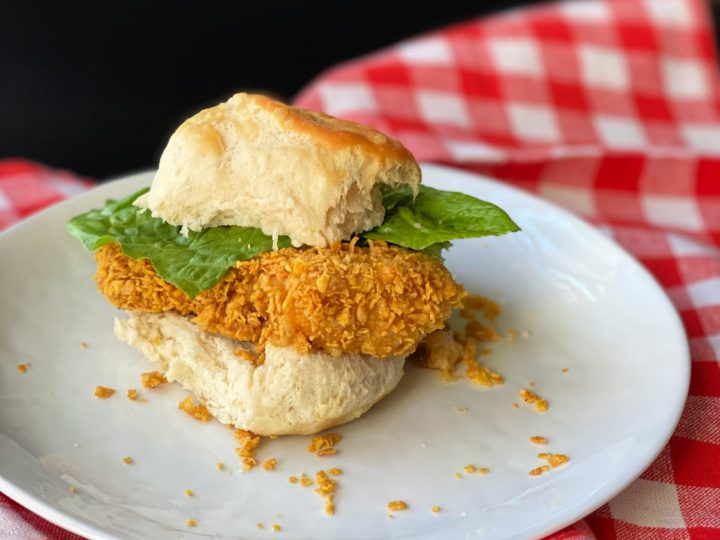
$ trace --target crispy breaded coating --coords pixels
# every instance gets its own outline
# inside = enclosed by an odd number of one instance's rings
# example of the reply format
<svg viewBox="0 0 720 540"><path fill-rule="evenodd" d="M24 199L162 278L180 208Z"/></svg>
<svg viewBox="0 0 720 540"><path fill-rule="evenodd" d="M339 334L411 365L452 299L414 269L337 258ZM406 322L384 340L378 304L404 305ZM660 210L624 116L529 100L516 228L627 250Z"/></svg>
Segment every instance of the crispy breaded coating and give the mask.
<svg viewBox="0 0 720 540"><path fill-rule="evenodd" d="M178 288L166 282L157 275L148 260L135 260L125 256L117 245L109 244L99 249L96 255L98 265L96 280L99 288L112 303L121 309L154 312L174 311L191 317L202 329L259 345L293 346L300 352L322 350L332 354L361 353L381 357L411 353L427 334L442 327L453 309L459 306L466 293L440 261L422 253L376 242L365 248L346 243L327 248L287 249L265 253L250 260L237 262L220 282L191 300Z"/></svg>

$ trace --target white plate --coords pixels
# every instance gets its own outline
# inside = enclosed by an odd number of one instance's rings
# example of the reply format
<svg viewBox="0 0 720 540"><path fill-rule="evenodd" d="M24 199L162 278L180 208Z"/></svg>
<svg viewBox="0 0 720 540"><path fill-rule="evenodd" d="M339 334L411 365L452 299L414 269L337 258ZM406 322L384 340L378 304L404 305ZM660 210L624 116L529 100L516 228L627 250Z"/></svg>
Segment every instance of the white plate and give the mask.
<svg viewBox="0 0 720 540"><path fill-rule="evenodd" d="M318 458L306 452L307 436L264 441L259 456L278 458L278 470L240 473L231 432L217 423L200 424L175 408L185 392L174 385L144 393L149 403L130 402L124 395L152 365L112 335L113 309L93 287L94 258L65 233L65 222L73 215L129 193L151 181L149 172L106 184L29 219L0 236L0 475L0 490L58 525L89 537L160 538L185 537L266 538L273 522L283 526L282 538L529 538L547 534L582 517L618 493L648 466L667 441L679 417L688 389L689 361L685 335L675 311L657 284L631 257L591 227L550 204L506 186L456 170L425 165L425 183L468 193L501 204L523 228L522 233L497 238L457 241L447 257L448 266L470 291L486 294L502 302L501 329L530 330L530 338L497 345L486 362L506 377L506 384L487 391L463 381L442 385L434 372L409 367L397 390L361 419L336 430L344 435L338 457ZM335 517L324 515L322 499L310 489L288 484L288 476L335 466L342 468ZM527 441L532 434L549 438L548 451L569 454L571 463L536 478L527 473L539 465L538 448ZM532 381L551 407L543 416L526 406L514 409L520 388ZM395 498L405 500L411 508L388 520L384 505ZM452 476L469 463L491 468L489 475ZM96 384L117 388L119 393L105 401L92 397ZM21 362L32 363L25 375L14 369ZM130 467L120 461L125 455L136 460ZM199 523L194 530L185 525L190 517ZM224 462L230 471L218 472L216 463ZM440 515L431 514L432 505L442 506ZM196 497L183 495L189 487Z"/></svg>

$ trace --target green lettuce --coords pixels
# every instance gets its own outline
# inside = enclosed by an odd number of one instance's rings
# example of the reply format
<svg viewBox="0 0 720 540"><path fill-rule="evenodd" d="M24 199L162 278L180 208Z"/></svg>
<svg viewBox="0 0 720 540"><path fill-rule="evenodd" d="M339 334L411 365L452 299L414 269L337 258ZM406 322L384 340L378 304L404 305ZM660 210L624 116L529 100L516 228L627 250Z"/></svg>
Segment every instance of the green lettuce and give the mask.
<svg viewBox="0 0 720 540"><path fill-rule="evenodd" d="M380 240L416 250L438 251L438 246L455 239L470 238L494 235L500 235L520 230L504 210L493 204L462 193L443 191L421 185L418 195L413 198L413 193L409 185L386 189L383 194L383 203L386 209L386 214L383 223L370 231L360 234L366 238Z"/></svg>
<svg viewBox="0 0 720 540"><path fill-rule="evenodd" d="M133 204L137 198L147 192L147 188L120 200L109 200L102 209L94 209L73 218L67 224L68 232L81 241L87 250L93 251L109 243L117 243L125 255L135 259L148 258L160 277L183 290L192 299L200 292L214 286L237 261L246 260L273 249L272 238L256 228L233 226L214 227L183 235L179 226L170 225ZM518 231L518 227L503 210L492 204L461 193L443 191L423 186L416 197L408 186L384 189L383 202L386 212L384 223L360 236L366 239L380 240L429 254L440 259L442 250L450 247L450 240L501 234ZM289 237L283 236L278 239L278 248L291 246Z"/></svg>
<svg viewBox="0 0 720 540"><path fill-rule="evenodd" d="M273 248L272 238L256 228L234 226L209 228L198 232L191 231L186 237L180 233L180 227L167 224L161 219L152 217L150 213L133 205L134 200L149 190L146 188L121 200L107 202L104 208L90 211L72 218L67 225L68 232L81 241L87 250L93 251L111 242L117 243L125 255L135 259L148 258L160 277L183 290L192 299L203 290L213 287L237 261L249 259ZM283 236L278 238L278 247L282 248L291 246L289 238Z"/></svg>

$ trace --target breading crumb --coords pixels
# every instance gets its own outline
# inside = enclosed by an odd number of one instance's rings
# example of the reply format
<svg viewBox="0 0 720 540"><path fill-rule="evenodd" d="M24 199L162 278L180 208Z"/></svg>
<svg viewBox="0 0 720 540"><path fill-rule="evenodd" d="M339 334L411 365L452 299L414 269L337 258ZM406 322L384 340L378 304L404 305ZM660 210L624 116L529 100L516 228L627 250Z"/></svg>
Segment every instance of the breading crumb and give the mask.
<svg viewBox="0 0 720 540"><path fill-rule="evenodd" d="M335 513L335 509L334 500L332 496L333 495L329 495L325 496L325 504L324 509L326 514L330 515L334 515Z"/></svg>
<svg viewBox="0 0 720 540"><path fill-rule="evenodd" d="M218 471L223 471L225 468L224 464L220 462L218 463L217 463L216 467Z"/></svg>
<svg viewBox="0 0 720 540"><path fill-rule="evenodd" d="M304 487L309 487L313 485L313 483L312 479L303 473L302 472L300 479L300 484Z"/></svg>
<svg viewBox="0 0 720 540"><path fill-rule="evenodd" d="M243 349L237 349L233 351L234 355L239 357L257 366L260 366L264 364L265 356L264 351L257 355L250 351Z"/></svg>
<svg viewBox="0 0 720 540"><path fill-rule="evenodd" d="M277 465L277 459L275 458L270 458L266 460L261 464L261 465L264 470L269 471L275 470L275 469Z"/></svg>
<svg viewBox="0 0 720 540"><path fill-rule="evenodd" d="M278 524L273 524L272 527L273 532L278 532L282 531L282 527Z"/></svg>
<svg viewBox="0 0 720 540"><path fill-rule="evenodd" d="M478 468L477 469L477 473L483 475L489 474L490 470L488 467L480 467Z"/></svg>
<svg viewBox="0 0 720 540"><path fill-rule="evenodd" d="M570 368L562 368L561 372L564 374L568 373L569 369Z"/></svg>
<svg viewBox="0 0 720 540"><path fill-rule="evenodd" d="M164 375L157 371L141 373L141 380L142 384L145 388L152 389L157 387L168 382Z"/></svg>
<svg viewBox="0 0 720 540"><path fill-rule="evenodd" d="M107 387L101 386L96 386L94 393L95 397L102 399L106 399L110 397L115 393L115 389Z"/></svg>
<svg viewBox="0 0 720 540"><path fill-rule="evenodd" d="M127 456L122 459L123 463L127 464L128 465L132 464L134 461L132 457Z"/></svg>
<svg viewBox="0 0 720 540"><path fill-rule="evenodd" d="M544 460L553 468L558 467L568 462L569 460L568 456L564 454L540 453L536 456L540 459Z"/></svg>
<svg viewBox="0 0 720 540"><path fill-rule="evenodd" d="M85 341L81 341L80 344L80 348L83 349L87 349L88 347L88 343Z"/></svg>
<svg viewBox="0 0 720 540"><path fill-rule="evenodd" d="M464 332L466 336L474 338L482 342L496 342L501 340L500 334L492 327L484 325L473 318L467 322L465 326Z"/></svg>
<svg viewBox="0 0 720 540"><path fill-rule="evenodd" d="M240 446L234 450L241 459L243 463L243 470L247 472L256 466L258 463L255 457L255 453L261 442L261 437L249 431L240 429L235 429L235 437Z"/></svg>
<svg viewBox="0 0 720 540"><path fill-rule="evenodd" d="M192 528L196 527L197 523L198 522L194 519L188 519L187 522L187 526L191 528Z"/></svg>
<svg viewBox="0 0 720 540"><path fill-rule="evenodd" d="M318 488L314 491L324 497L325 502L324 509L326 514L330 515L334 515L335 511L334 501L334 497L337 487L337 481L330 478L324 470L321 470L316 473L316 480Z"/></svg>
<svg viewBox="0 0 720 540"><path fill-rule="evenodd" d="M256 528L260 529L264 529L264 523L260 522L259 522L257 523L256 524Z"/></svg>
<svg viewBox="0 0 720 540"><path fill-rule="evenodd" d="M409 507L405 501L401 500L394 500L387 503L387 509L389 512L402 511L407 510Z"/></svg>
<svg viewBox="0 0 720 540"><path fill-rule="evenodd" d="M534 468L528 473L531 476L538 476L550 470L550 468L548 465L545 465Z"/></svg>
<svg viewBox="0 0 720 540"><path fill-rule="evenodd" d="M21 363L16 366L17 371L23 374L26 373L30 364L28 363Z"/></svg>
<svg viewBox="0 0 720 540"><path fill-rule="evenodd" d="M545 437L541 436L531 436L529 439L530 442L534 444L542 445L547 444L547 440Z"/></svg>
<svg viewBox="0 0 720 540"><path fill-rule="evenodd" d="M178 409L182 410L195 419L199 421L206 422L210 421L210 413L204 405L200 404L196 405L194 404L192 395L188 395L185 399L178 403Z"/></svg>
<svg viewBox="0 0 720 540"><path fill-rule="evenodd" d="M545 413L548 409L548 404L547 400L543 399L535 393L525 388L520 390L519 395L527 405L534 405L535 410L539 413Z"/></svg>
<svg viewBox="0 0 720 540"><path fill-rule="evenodd" d="M476 340L469 338L465 344L461 361L466 365L466 376L471 382L485 386L491 387L505 383L503 377L497 373L482 365L476 360L477 349Z"/></svg>
<svg viewBox="0 0 720 540"><path fill-rule="evenodd" d="M512 402L512 406L514 409L518 409L520 406L519 404L514 402L513 404Z"/></svg>
<svg viewBox="0 0 720 540"><path fill-rule="evenodd" d="M75 486L71 486L70 485L69 490L71 494L76 494L77 492L77 488Z"/></svg>
<svg viewBox="0 0 720 540"><path fill-rule="evenodd" d="M292 484L297 484L298 482L298 478L294 476L290 476L289 478L288 476L288 481Z"/></svg>
<svg viewBox="0 0 720 540"><path fill-rule="evenodd" d="M387 517L387 519L391 519L390 520L394 519L394 515L390 514L388 514Z"/></svg>
<svg viewBox="0 0 720 540"><path fill-rule="evenodd" d="M462 305L463 307L460 313L461 317L468 319L474 318L475 312L480 311L483 317L493 322L494 322L500 313L500 306L494 301L485 297L475 294L468 294L462 301Z"/></svg>
<svg viewBox="0 0 720 540"><path fill-rule="evenodd" d="M337 476L343 474L343 470L342 470L338 468L330 468L328 471L329 474Z"/></svg>
<svg viewBox="0 0 720 540"><path fill-rule="evenodd" d="M338 450L333 447L343 438L339 433L328 433L330 434L314 436L308 448L309 452L314 453L318 456L336 455Z"/></svg>
<svg viewBox="0 0 720 540"><path fill-rule="evenodd" d="M431 512L436 513L442 512L441 511L441 507L437 505L433 506L432 505Z"/></svg>
<svg viewBox="0 0 720 540"><path fill-rule="evenodd" d="M127 395L128 399L132 401L134 401L138 399L138 394L136 389L132 388L127 390Z"/></svg>
<svg viewBox="0 0 720 540"><path fill-rule="evenodd" d="M469 464L464 467L464 472L467 474L471 474L476 472L477 470L476 466L471 464Z"/></svg>
<svg viewBox="0 0 720 540"><path fill-rule="evenodd" d="M463 478L462 477L462 476L459 472L455 472L457 473L454 473L454 478L459 479Z"/></svg>
<svg viewBox="0 0 720 540"><path fill-rule="evenodd" d="M186 489L185 492L184 492L187 497L191 497L195 495L194 494L193 490L189 489Z"/></svg>

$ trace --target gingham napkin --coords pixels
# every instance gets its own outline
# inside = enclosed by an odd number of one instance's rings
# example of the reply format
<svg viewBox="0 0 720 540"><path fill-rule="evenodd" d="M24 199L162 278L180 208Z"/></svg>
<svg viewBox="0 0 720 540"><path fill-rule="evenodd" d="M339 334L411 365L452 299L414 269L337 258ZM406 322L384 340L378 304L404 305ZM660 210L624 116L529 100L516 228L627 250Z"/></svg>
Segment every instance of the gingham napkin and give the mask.
<svg viewBox="0 0 720 540"><path fill-rule="evenodd" d="M401 139L420 160L441 162L488 174L542 195L596 223L633 254L654 274L680 311L690 342L693 362L690 396L676 432L657 460L628 489L582 521L553 535L551 539L720 539L720 227L720 88L713 35L706 6L699 0L582 0L511 12L469 22L399 44L379 53L333 68L307 87L297 99L297 104L368 123ZM0 227L40 207L82 189L81 183L18 162L0 166ZM60 531L0 495L0 529L18 537L65 538Z"/></svg>

